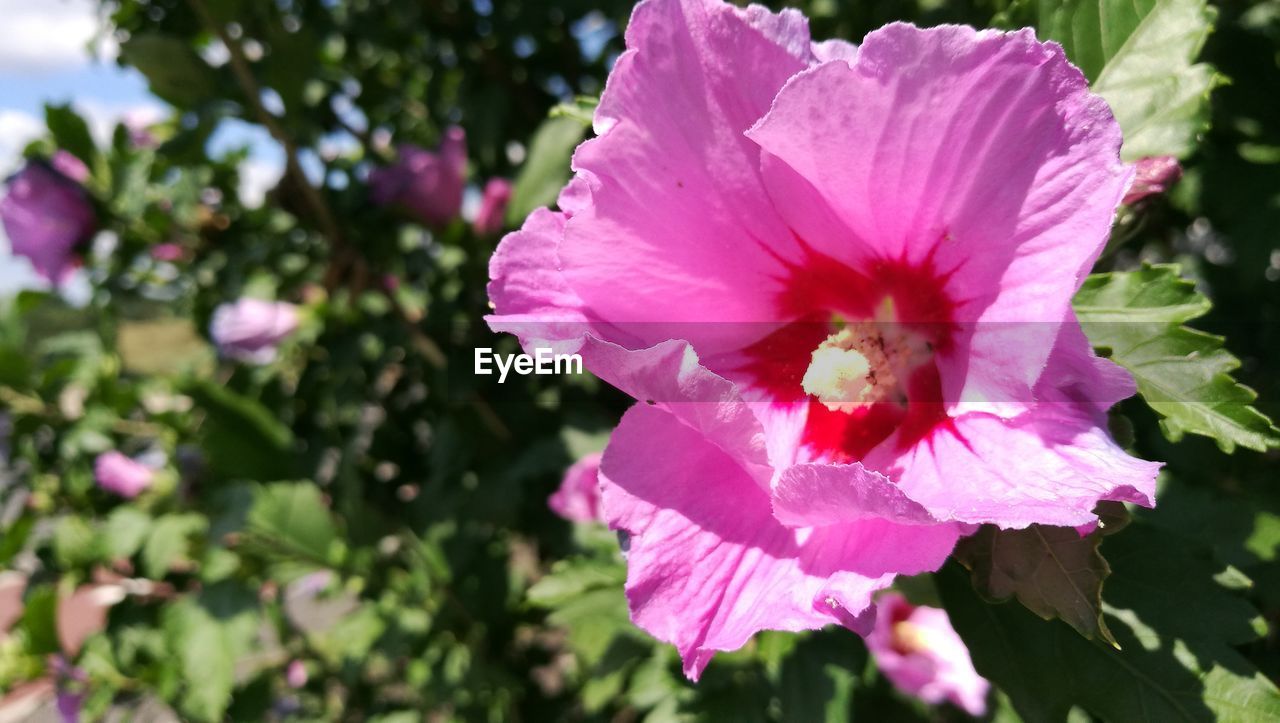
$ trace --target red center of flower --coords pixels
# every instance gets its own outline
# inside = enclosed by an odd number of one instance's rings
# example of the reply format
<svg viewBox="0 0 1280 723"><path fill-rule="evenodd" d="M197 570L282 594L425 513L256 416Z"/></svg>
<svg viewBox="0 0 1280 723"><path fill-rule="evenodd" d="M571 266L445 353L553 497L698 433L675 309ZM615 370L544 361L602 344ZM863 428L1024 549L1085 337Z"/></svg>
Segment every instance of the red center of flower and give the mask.
<svg viewBox="0 0 1280 723"><path fill-rule="evenodd" d="M781 303L785 313L798 319L748 348L742 371L779 403L809 402L804 442L818 457L838 462L859 460L897 430L901 447L915 443L946 419L934 355L951 344L954 303L944 293L945 275L938 274L929 262L917 266L898 261L880 261L858 270L829 257L810 251L806 263L789 267Z"/></svg>

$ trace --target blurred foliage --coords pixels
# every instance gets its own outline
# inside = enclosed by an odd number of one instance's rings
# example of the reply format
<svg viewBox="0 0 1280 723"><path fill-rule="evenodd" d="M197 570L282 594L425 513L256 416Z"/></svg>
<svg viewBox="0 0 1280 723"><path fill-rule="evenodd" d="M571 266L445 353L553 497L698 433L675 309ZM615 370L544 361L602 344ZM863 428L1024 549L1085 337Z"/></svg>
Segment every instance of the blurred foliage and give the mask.
<svg viewBox="0 0 1280 723"><path fill-rule="evenodd" d="M516 348L485 330L487 263L496 242L461 223L428 231L368 203L365 177L399 142L431 147L450 123L467 129L472 186L498 175L517 179L508 224L554 198L621 41L631 3L623 0L103 0L122 63L137 68L172 109L154 148L133 144L124 126L101 148L70 107L48 108L49 135L27 150L38 156L60 147L83 159L109 236L85 260L94 292L87 309L71 309L52 293L24 292L0 310L0 399L8 432L0 472L0 567L28 575L22 617L0 644L0 691L53 673L56 653L85 673L86 715L166 709L186 720L875 720L950 720L964 716L955 708L930 708L894 693L853 633L761 634L743 651L718 656L696 687L684 680L675 651L650 639L627 622L624 563L611 532L555 518L545 504L570 461L602 447L627 400L589 377L514 378L502 385L466 371L474 347ZM996 692L994 718L1058 721L1079 714L1106 720L1254 720L1280 715L1277 702L1280 516L1273 431L1251 404L1275 418L1280 395L1280 49L1280 2L1125 1L800 2L817 36L856 39L887 21L1037 27L1042 37L1059 39L1143 142L1128 154L1169 153L1183 158L1188 174L1172 195L1126 210L1079 304L1082 313L1118 312L1137 328L1115 340L1113 325L1091 331L1095 343L1138 372L1154 348L1166 359L1146 383L1208 384L1204 404L1163 407L1157 394L1124 402L1112 416L1139 456L1167 461L1159 505L1119 533L1070 545L1091 570L1016 574L1068 540L1007 533L999 555L966 555L939 574L900 585L916 602L944 603ZM217 361L205 332L214 307L247 293L304 305L305 324L274 364L254 368ZM248 148L212 155L214 134L248 124L266 131L290 163L261 206L241 199ZM164 460L158 483L130 502L94 486L93 458L108 449ZM102 628L68 651L58 609L88 584L121 591ZM1056 589L1076 587L1085 608L1066 615ZM177 244L182 258L163 262L150 255L158 244ZM284 674L294 660L307 672L299 686Z"/></svg>

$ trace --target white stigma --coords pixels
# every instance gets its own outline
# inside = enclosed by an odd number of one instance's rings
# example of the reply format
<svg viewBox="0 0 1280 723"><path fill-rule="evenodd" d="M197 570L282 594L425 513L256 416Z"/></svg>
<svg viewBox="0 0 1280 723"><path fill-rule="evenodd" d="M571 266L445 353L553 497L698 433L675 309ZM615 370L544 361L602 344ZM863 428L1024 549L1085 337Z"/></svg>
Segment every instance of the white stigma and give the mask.
<svg viewBox="0 0 1280 723"><path fill-rule="evenodd" d="M914 354L912 341L903 334L891 334L886 338L881 323L862 321L850 323L826 339L813 351L810 364L802 380L802 389L833 411L851 412L878 402L905 399L899 378L911 368Z"/></svg>

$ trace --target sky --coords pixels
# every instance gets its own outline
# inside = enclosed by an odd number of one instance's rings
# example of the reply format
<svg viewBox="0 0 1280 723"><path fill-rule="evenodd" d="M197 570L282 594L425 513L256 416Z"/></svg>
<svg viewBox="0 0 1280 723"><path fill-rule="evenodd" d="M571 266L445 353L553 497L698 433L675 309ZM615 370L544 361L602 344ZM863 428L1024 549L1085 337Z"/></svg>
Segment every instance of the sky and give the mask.
<svg viewBox="0 0 1280 723"><path fill-rule="evenodd" d="M118 67L114 61L118 49L109 37L103 36L97 0L0 0L0 109L0 180L7 177L19 168L21 149L43 132L43 107L46 102L71 103L86 118L99 143L105 143L118 120L130 112L163 118L165 105L149 93L145 79L135 69ZM218 146L250 145L256 149L243 175L248 179L241 193L255 200L279 178L279 157L261 133L244 124L230 126L211 141ZM0 227L0 298L22 288L46 286L33 275L27 260L10 256L8 241ZM67 290L72 297L83 291L83 280L75 280Z"/></svg>

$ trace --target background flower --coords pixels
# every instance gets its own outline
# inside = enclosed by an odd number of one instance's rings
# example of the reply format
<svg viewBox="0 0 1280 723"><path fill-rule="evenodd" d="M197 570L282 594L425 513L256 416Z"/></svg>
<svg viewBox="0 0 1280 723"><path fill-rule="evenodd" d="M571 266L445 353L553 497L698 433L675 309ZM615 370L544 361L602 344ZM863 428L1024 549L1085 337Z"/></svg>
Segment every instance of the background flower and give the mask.
<svg viewBox="0 0 1280 723"><path fill-rule="evenodd" d="M0 201L0 219L9 238L13 253L27 258L40 276L55 283L64 281L77 264L77 248L91 238L97 227L96 214L83 188L79 184L88 176L83 164L68 154L59 154L51 165L38 161L29 162L20 172L9 180L7 193Z"/></svg>

